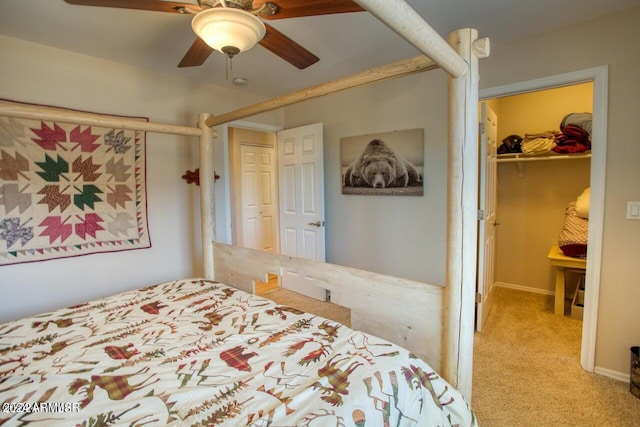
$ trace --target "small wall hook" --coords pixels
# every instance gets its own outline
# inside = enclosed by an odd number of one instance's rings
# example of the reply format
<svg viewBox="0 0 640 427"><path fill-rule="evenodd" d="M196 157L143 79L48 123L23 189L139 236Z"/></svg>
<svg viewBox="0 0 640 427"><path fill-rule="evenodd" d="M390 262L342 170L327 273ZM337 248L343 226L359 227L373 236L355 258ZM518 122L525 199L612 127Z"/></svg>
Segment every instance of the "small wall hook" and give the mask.
<svg viewBox="0 0 640 427"><path fill-rule="evenodd" d="M195 184L199 186L200 184L199 168L198 168L193 171L191 171L187 170L184 175L181 176L182 179L185 179L187 184L195 183ZM215 171L214 174L214 178L216 182L220 177L219 175L215 174Z"/></svg>

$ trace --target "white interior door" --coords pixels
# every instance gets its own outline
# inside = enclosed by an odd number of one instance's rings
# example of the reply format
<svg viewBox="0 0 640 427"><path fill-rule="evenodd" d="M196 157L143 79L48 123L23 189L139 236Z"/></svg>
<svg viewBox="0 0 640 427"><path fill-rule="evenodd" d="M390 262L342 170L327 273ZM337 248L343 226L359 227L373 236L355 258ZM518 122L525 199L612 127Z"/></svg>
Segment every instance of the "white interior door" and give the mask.
<svg viewBox="0 0 640 427"><path fill-rule="evenodd" d="M321 262L325 261L324 194L323 141L323 130L321 122L278 132L278 159L280 214L280 242L282 254L310 259ZM289 269L282 272L282 287L323 301L327 298L325 289L313 285L303 272Z"/></svg>
<svg viewBox="0 0 640 427"><path fill-rule="evenodd" d="M277 208L275 204L277 200L277 181L275 175L276 170L275 159L275 147L240 144L241 163L241 192L242 214L242 246L273 253L277 252L276 243L276 220Z"/></svg>
<svg viewBox="0 0 640 427"><path fill-rule="evenodd" d="M497 222L496 210L497 195L496 191L497 183L497 115L482 101L480 108L481 113L480 134L480 193L479 201L482 214L481 223L479 228L478 273L477 293L481 294L476 309L476 330L480 332L489 314L493 301L495 254L495 238Z"/></svg>

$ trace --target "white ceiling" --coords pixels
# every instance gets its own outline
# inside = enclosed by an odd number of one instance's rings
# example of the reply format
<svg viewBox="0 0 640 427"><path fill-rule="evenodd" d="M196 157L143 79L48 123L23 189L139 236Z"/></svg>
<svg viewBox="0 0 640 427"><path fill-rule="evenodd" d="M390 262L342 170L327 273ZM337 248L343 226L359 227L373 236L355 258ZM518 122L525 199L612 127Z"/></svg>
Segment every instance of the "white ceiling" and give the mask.
<svg viewBox="0 0 640 427"><path fill-rule="evenodd" d="M190 16L166 13L69 5L62 0L0 0L0 34L83 54L94 56L195 80L232 88L232 77L243 77L249 80L248 86L242 90L271 97L284 94L371 68L419 55L418 51L367 12L275 20L267 22L318 56L321 61L304 70L299 70L259 45L233 59L231 71L227 80L225 55L214 53L201 67L177 68L178 63L194 40L190 24ZM443 37L455 29L470 27L477 28L480 37L489 37L493 46L501 42L524 37L550 29L585 20L608 13L640 5L640 0L407 0L409 4Z"/></svg>

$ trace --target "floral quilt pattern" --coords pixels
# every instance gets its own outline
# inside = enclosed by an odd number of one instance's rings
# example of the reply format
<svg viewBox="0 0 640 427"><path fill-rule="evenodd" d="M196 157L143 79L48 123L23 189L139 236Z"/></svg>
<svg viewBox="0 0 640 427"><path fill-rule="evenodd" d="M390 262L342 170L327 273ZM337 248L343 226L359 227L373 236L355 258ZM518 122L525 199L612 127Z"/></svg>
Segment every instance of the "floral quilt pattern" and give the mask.
<svg viewBox="0 0 640 427"><path fill-rule="evenodd" d="M36 261L95 253L144 248L151 246L147 224L145 174L145 133L137 131L5 117L0 117L0 265Z"/></svg>
<svg viewBox="0 0 640 427"><path fill-rule="evenodd" d="M460 393L443 380L429 365L401 347L326 319L299 311L212 281L188 279L153 286L29 318L0 325L0 424L39 426L219 426L476 426L475 417ZM31 403L68 404L69 411L14 411L20 402Z"/></svg>

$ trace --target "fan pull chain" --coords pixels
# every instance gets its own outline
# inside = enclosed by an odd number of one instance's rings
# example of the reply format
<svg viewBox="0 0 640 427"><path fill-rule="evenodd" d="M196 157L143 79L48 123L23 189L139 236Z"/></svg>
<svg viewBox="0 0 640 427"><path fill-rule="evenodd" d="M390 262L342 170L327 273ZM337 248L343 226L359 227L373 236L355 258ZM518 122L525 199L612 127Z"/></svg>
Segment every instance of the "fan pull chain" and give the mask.
<svg viewBox="0 0 640 427"><path fill-rule="evenodd" d="M234 46L226 46L222 47L221 52L225 54L226 58L226 79L228 80L230 69L232 72L232 60L234 56L240 53L240 49Z"/></svg>
<svg viewBox="0 0 640 427"><path fill-rule="evenodd" d="M233 71L233 56L227 55L226 56L226 62L225 66L226 76L226 80L228 80L230 71Z"/></svg>

